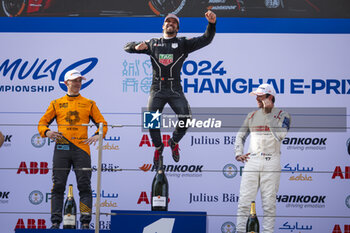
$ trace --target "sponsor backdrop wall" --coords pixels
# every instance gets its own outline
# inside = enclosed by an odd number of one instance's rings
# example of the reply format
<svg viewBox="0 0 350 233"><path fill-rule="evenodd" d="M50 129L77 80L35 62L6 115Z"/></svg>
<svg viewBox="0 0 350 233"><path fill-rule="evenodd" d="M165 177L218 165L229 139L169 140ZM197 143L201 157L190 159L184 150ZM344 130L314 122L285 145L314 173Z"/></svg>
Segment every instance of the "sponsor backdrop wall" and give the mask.
<svg viewBox="0 0 350 233"><path fill-rule="evenodd" d="M150 210L150 198L151 184L154 174L152 163L154 149L148 133L142 130L141 109L146 106L152 76L149 56L126 54L123 49L124 44L130 41L138 41L161 36L161 20L132 19L131 29L120 29L119 20L125 24L130 19L111 19L117 29L91 24L91 30L86 26L64 19L62 24L55 21L37 25L36 18L27 21L27 27L5 19L1 23L6 29L0 36L0 128L6 139L0 151L1 162L0 177L0 224L4 233L12 233L16 227L35 228L50 228L50 199L52 158L54 143L46 138L42 139L38 134L36 125L51 101L64 95L63 77L66 71L73 68L81 70L87 79L80 94L95 100L110 125L126 125L121 128L110 128L103 142L101 212L108 213L112 210ZM345 124L349 121L350 65L350 35L341 31L347 26L336 25L341 33L334 32L334 28L325 23L317 33L309 33L281 20L272 31L266 27L267 34L256 27L258 20L243 30L242 26L248 21L240 19L230 20L218 19L218 33L210 45L190 55L184 65L182 72L184 91L192 107L255 108L256 102L249 92L263 82L271 83L277 90L276 107L283 108L345 108L345 123L337 132L330 130L290 132L282 145L282 170L281 183L277 199L277 216L275 232L332 232L334 228L343 231L349 227L350 201L349 183L350 176L349 132ZM227 132L189 132L180 143L181 159L177 164L172 161L167 143L164 151L166 171L170 187L169 211L206 211L208 215L208 233L235 232L236 213L239 196L242 164L235 161L233 147L236 133L233 129ZM184 19L182 35L189 37L200 35L205 29L206 19ZM97 145L92 147L94 201L96 196ZM102 215L100 229L110 229L110 217ZM71 173L67 184L73 183L76 201L78 196L74 172ZM257 215L263 215L259 194L257 200ZM331 120L333 110L329 109L323 116ZM171 136L171 132L163 132L165 142ZM313 118L318 116L309 112L305 117ZM315 22L306 20L300 23L306 25ZM90 135L96 128L89 128ZM118 172L112 169L125 169ZM186 22L192 26L186 28ZM18 25L20 32L15 32ZM130 32L134 28L137 33ZM96 224L93 219L91 226Z"/></svg>

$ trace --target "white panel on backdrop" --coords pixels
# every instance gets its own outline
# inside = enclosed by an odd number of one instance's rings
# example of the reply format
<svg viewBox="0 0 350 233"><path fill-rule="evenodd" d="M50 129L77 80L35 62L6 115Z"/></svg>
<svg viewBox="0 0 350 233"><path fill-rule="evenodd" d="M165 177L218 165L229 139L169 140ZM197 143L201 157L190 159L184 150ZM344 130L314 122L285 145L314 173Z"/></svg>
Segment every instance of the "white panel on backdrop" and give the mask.
<svg viewBox="0 0 350 233"><path fill-rule="evenodd" d="M23 222L26 227L32 222L37 226L50 226L50 207L51 171L46 170L52 166L53 141L38 138L36 125L52 99L65 95L59 80L66 69L75 68L85 71L89 70L85 75L89 84L80 92L83 96L95 100L109 124L122 124L124 128L110 128L104 142L102 180L101 213L109 213L112 209L127 210L149 210L151 185L154 173L152 169L153 148L148 133L141 131L141 108L146 107L151 77L149 56L124 53L123 46L130 41L140 41L162 35L151 33L62 33L2 33L0 47L0 114L1 130L8 139L0 150L2 162L1 169L0 209L4 212L19 212L11 215L1 214L0 223L4 233L12 232L16 225ZM348 63L350 59L350 35L340 34L217 34L211 45L190 55L184 65L182 72L184 90L191 107L256 107L255 98L247 94L261 82L270 82L277 89L276 104L279 108L292 107L312 108L317 107L340 107L349 108L350 70ZM343 229L348 222L346 218L327 218L327 216L348 216L350 211L349 176L349 155L347 151L350 135L346 132L290 133L282 144L282 172L280 189L278 193L276 232L289 232L288 226L313 226L308 232L331 232L337 224ZM169 147L165 148L165 161L170 188L169 211L208 211L208 233L234 232L242 164L235 161L233 149L235 132L197 132L187 134L181 142L181 161L177 164L172 161ZM97 146L92 146L92 162L95 169L97 165ZM101 229L109 229L109 217L101 217ZM74 194L78 198L73 171L68 182L75 185ZM96 172L93 173L94 204L96 199ZM257 215L263 215L259 196L257 202ZM305 218L301 216L325 216L325 218ZM198 34L185 34L191 38ZM165 139L172 133L166 132ZM34 212L37 214L27 214L23 212ZM230 168L232 172L222 172Z"/></svg>

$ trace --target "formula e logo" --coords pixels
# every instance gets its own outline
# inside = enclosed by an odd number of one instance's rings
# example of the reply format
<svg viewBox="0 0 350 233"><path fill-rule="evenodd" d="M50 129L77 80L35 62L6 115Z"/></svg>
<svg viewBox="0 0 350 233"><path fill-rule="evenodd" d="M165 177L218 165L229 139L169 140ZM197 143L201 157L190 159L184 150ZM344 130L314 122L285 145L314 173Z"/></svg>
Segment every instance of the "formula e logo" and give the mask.
<svg viewBox="0 0 350 233"><path fill-rule="evenodd" d="M165 66L169 65L169 64L173 63L173 54L159 54L159 62Z"/></svg>
<svg viewBox="0 0 350 233"><path fill-rule="evenodd" d="M27 60L20 58L13 60L7 59L4 61L0 60L0 71L3 77L7 77L9 80L14 82L14 85L0 85L0 92L51 92L56 88L51 85L40 85L45 81L53 81L58 79L58 83L61 89L65 92L67 92L67 87L64 83L64 76L69 70L76 69L80 70L82 75L84 75L91 71L98 63L98 58L94 57L90 57L75 62L68 66L62 68L62 64L67 62L60 58L53 61L47 59L37 58L34 60ZM33 85L20 85L18 81L15 78L19 80L32 79ZM82 84L81 89L82 90L90 85L94 81L91 79ZM63 72L59 72L57 72L63 68Z"/></svg>
<svg viewBox="0 0 350 233"><path fill-rule="evenodd" d="M38 191L39 190L36 190L32 191L29 195L29 200L33 205L37 205L41 203L42 203L43 199L44 199L43 196L42 192Z"/></svg>
<svg viewBox="0 0 350 233"><path fill-rule="evenodd" d="M224 222L226 223L222 224L221 228L221 232L223 233L227 233L236 232L236 227L234 223L230 222Z"/></svg>
<svg viewBox="0 0 350 233"><path fill-rule="evenodd" d="M160 129L161 127L161 112L160 114L158 109L156 112L144 112L143 115L143 128L146 129Z"/></svg>
<svg viewBox="0 0 350 233"><path fill-rule="evenodd" d="M43 147L45 145L46 139L41 137L40 134L34 134L31 139L31 143L34 147L39 148Z"/></svg>
<svg viewBox="0 0 350 233"><path fill-rule="evenodd" d="M350 138L349 138L346 143L347 147L348 154L350 155Z"/></svg>
<svg viewBox="0 0 350 233"><path fill-rule="evenodd" d="M224 166L223 171L223 175L227 178L234 178L237 174L238 171L236 166L232 164L228 164Z"/></svg>

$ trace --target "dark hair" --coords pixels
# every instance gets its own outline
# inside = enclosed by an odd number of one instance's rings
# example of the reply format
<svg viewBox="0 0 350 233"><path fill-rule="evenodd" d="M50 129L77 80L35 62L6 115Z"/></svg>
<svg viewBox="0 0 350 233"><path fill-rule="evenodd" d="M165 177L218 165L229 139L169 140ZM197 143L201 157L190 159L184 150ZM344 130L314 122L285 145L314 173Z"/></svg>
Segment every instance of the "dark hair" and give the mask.
<svg viewBox="0 0 350 233"><path fill-rule="evenodd" d="M275 97L273 95L272 102L275 103ZM266 98L267 98L272 94L266 94Z"/></svg>

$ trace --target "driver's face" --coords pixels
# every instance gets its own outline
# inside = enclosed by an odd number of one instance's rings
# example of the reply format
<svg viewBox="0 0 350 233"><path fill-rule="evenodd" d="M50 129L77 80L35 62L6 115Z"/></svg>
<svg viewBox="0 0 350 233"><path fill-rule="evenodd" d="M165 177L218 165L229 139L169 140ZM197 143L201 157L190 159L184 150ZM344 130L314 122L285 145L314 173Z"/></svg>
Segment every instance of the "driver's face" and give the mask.
<svg viewBox="0 0 350 233"><path fill-rule="evenodd" d="M166 33L171 35L177 33L178 31L178 23L176 19L172 18L168 18L164 23L163 25L163 29Z"/></svg>

